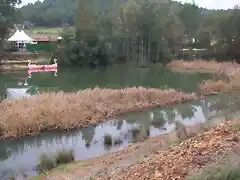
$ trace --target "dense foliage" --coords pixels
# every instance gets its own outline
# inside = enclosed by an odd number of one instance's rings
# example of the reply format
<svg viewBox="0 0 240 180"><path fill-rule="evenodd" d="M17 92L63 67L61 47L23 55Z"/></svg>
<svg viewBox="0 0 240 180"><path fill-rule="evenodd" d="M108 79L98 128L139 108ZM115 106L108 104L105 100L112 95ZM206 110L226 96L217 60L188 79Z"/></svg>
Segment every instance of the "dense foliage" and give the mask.
<svg viewBox="0 0 240 180"><path fill-rule="evenodd" d="M75 13L77 8L76 7L76 0L44 0L43 2L39 1L38 1L34 3L30 3L27 5L21 8L21 10L23 17L25 21L30 22L36 25L36 26L49 27L58 27L64 25L75 25ZM104 10L108 7L111 7L112 1L113 0L96 0L96 6L100 11Z"/></svg>
<svg viewBox="0 0 240 180"><path fill-rule="evenodd" d="M111 49L106 41L102 40L95 36L96 37L86 40L82 40L74 38L75 39L68 39L65 37L63 41L57 49L53 57L53 58L57 57L60 61L59 62L61 66L68 66L85 67L94 68L105 67L113 64L113 55L111 51Z"/></svg>
<svg viewBox="0 0 240 180"><path fill-rule="evenodd" d="M3 43L4 39L8 32L10 26L11 28L12 24L13 26L15 21L17 16L16 17L17 10L15 9L15 5L22 2L21 1L21 0L7 0L3 1L0 1L0 56L2 55L3 51Z"/></svg>
<svg viewBox="0 0 240 180"><path fill-rule="evenodd" d="M24 17L39 26L45 25L52 26L61 25L65 23L76 25L77 35L75 39L69 42L69 46L61 44L60 49L65 47L69 58L64 64L68 61L68 64L86 64L85 59L89 62L98 56L94 52L89 53L89 48L93 51L99 49L99 45L106 47L102 52L110 51L116 61L126 61L139 64L156 63L158 62L165 63L174 58L192 59L197 58L225 60L239 59L238 45L240 45L240 9L237 7L227 10L209 10L201 8L194 4L182 4L174 1L144 0L87 0L77 0L77 7L73 1L66 2L62 0L56 1L50 0L46 0L42 3L38 2L33 5L29 5L23 8L25 12ZM31 16L25 15L30 11L35 10ZM56 9L63 9L56 15ZM84 55L95 57L91 60ZM74 20L70 23L66 18ZM106 64L98 62L92 64L102 64ZM60 21L54 21L53 17ZM76 8L76 18L74 14ZM194 50L196 48L203 50ZM65 15L70 12L69 16ZM70 10L70 6L74 9ZM191 50L183 50L187 48ZM29 19L30 17L35 19Z"/></svg>
<svg viewBox="0 0 240 180"><path fill-rule="evenodd" d="M25 21L29 21L34 24L38 26L51 27L57 27L66 24L73 25L75 21L75 14L76 0L46 0L42 2L38 1L36 2L28 5L21 8L21 11Z"/></svg>

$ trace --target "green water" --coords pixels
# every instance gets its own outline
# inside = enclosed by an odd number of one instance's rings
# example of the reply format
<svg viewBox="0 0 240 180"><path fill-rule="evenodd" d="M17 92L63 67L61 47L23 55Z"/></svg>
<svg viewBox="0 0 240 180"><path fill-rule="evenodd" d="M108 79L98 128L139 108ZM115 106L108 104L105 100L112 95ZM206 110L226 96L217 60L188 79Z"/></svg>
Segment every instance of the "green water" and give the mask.
<svg viewBox="0 0 240 180"><path fill-rule="evenodd" d="M7 88L26 88L31 87L33 92L32 91L32 95L37 88L40 91L57 91L61 90L67 92L73 92L81 89L98 87L115 88L122 88L126 87L139 86L155 88L170 88L179 89L186 92L194 92L198 91L199 83L203 80L209 79L213 78L213 75L206 73L187 73L173 72L166 68L126 68L122 67L120 68L115 68L103 70L77 69L78 70L68 69L62 69L58 70L57 75L58 76L54 76L54 72L43 72L31 73L32 77L28 79L28 74L27 70L7 72L0 72L0 93L3 94Z"/></svg>

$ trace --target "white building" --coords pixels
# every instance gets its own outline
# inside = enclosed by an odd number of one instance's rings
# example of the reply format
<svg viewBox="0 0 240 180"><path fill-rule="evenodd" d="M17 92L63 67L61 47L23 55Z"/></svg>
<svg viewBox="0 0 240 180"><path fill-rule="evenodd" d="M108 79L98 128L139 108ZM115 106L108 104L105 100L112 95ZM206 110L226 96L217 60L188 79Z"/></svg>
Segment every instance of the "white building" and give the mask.
<svg viewBox="0 0 240 180"><path fill-rule="evenodd" d="M37 41L36 41L28 36L24 31L25 30L19 30L17 29L13 36L8 39L9 42L12 42L12 46L16 48L20 51L25 51L26 47L26 45L27 43L32 44L37 44Z"/></svg>

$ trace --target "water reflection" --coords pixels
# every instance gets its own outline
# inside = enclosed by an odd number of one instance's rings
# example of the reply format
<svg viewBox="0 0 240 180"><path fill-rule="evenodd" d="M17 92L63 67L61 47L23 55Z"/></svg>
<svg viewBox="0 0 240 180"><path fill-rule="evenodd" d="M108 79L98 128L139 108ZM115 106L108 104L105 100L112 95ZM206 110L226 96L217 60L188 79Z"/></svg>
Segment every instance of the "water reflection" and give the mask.
<svg viewBox="0 0 240 180"><path fill-rule="evenodd" d="M30 87L14 88L7 88L6 91L6 98L10 100L17 99L26 98L33 95L38 93L38 88L35 86L28 86Z"/></svg>
<svg viewBox="0 0 240 180"><path fill-rule="evenodd" d="M72 69L62 69L58 72L54 70L51 72L35 72L24 70L25 71L4 72L0 72L0 93L3 86L4 88L5 82L14 88L16 88L16 82L23 77L26 78L29 76L29 85L35 85L39 87L40 91L48 91L53 89L59 91L59 90L66 91L75 91L81 89L89 88L93 88L97 86L101 88L122 88L126 87L139 86L157 88L171 88L178 89L189 92L194 92L198 90L198 84L203 81L201 80L212 79L213 75L206 73L193 73L195 74L173 72L166 68L158 69L160 68L125 68L123 74L122 68L111 68L104 70L100 70L94 71L87 69L76 70ZM56 73L53 75L54 71Z"/></svg>
<svg viewBox="0 0 240 180"><path fill-rule="evenodd" d="M54 72L54 76L57 76L58 69L57 68L54 68L50 69L29 69L28 72L28 78L31 79L32 77L32 73L36 73L36 72L40 73L45 72Z"/></svg>
<svg viewBox="0 0 240 180"><path fill-rule="evenodd" d="M73 149L75 153L75 160L81 160L102 155L126 147L133 141L130 133L132 128L136 126L141 125L149 129L150 136L154 136L169 133L175 130L177 120L186 126L198 123L211 122L218 120L224 120L228 115L239 116L240 99L237 92L229 95L224 95L208 98L204 100L194 101L190 103L176 105L172 108L161 109L157 108L142 112L125 114L113 120L104 123L79 130L58 133L54 132L45 133L41 135L33 137L27 137L17 140L0 141L0 179L6 179L11 176L13 172L20 172L26 175L36 175L37 173L35 169L38 162L38 155L43 152L53 153L62 148ZM118 138L123 142L109 147L104 146L103 138L106 133L111 134L113 138Z"/></svg>

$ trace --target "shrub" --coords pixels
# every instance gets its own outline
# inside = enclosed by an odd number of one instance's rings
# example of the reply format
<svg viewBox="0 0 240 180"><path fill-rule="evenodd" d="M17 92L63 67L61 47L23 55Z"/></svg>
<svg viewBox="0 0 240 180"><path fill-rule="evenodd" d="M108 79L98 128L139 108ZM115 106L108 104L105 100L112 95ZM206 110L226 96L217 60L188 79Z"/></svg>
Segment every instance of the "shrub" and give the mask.
<svg viewBox="0 0 240 180"><path fill-rule="evenodd" d="M93 37L92 39L84 40L79 40L75 38L67 39L64 40L58 48L54 54L53 58L57 58L56 57L60 60L59 63L60 66L73 66L86 67L95 68L106 67L112 64L114 60L112 54L112 50L107 41L103 39L99 39L98 37Z"/></svg>
<svg viewBox="0 0 240 180"><path fill-rule="evenodd" d="M48 155L44 153L43 153L39 156L40 162L37 167L37 170L40 172L42 172L53 169L55 166L54 159Z"/></svg>
<svg viewBox="0 0 240 180"><path fill-rule="evenodd" d="M150 132L149 128L145 128L144 126L140 126L138 127L134 127L131 131L132 135L132 139L133 143L134 143L138 142L143 141L149 138L150 134Z"/></svg>
<svg viewBox="0 0 240 180"><path fill-rule="evenodd" d="M109 146L111 146L113 144L113 140L111 135L109 134L105 134L104 137L104 145Z"/></svg>
<svg viewBox="0 0 240 180"><path fill-rule="evenodd" d="M123 143L123 141L119 138L115 138L114 141L114 145L118 145Z"/></svg>
<svg viewBox="0 0 240 180"><path fill-rule="evenodd" d="M66 164L70 162L74 161L74 154L73 150L69 150L64 149L60 150L56 153L55 160L56 165L62 164Z"/></svg>

